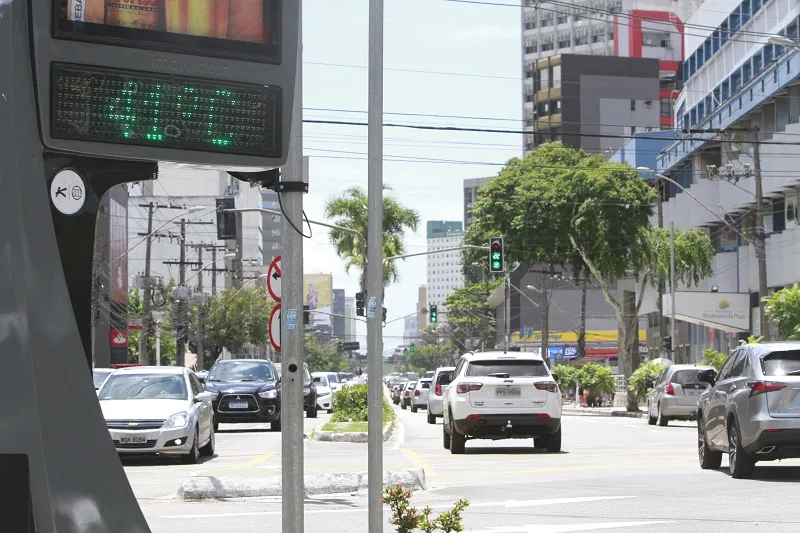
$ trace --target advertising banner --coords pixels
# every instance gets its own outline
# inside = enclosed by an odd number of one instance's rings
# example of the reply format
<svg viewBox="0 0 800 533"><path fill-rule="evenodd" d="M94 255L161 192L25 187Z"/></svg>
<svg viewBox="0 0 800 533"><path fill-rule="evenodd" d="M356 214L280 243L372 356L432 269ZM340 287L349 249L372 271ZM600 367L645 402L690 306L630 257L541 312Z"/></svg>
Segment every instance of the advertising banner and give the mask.
<svg viewBox="0 0 800 533"><path fill-rule="evenodd" d="M303 303L307 305L310 312L310 322L309 327L313 329L318 328L329 329L328 333L333 333L332 328L333 323L330 314L333 313L332 308L332 276L329 274L304 274L303 279Z"/></svg>

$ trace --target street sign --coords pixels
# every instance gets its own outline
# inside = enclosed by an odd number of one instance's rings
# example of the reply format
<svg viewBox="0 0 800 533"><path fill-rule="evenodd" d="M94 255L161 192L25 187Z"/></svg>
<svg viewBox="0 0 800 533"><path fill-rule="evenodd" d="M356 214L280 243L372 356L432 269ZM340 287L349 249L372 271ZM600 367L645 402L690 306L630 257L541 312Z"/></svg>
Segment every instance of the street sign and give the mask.
<svg viewBox="0 0 800 533"><path fill-rule="evenodd" d="M270 263L267 274L267 288L270 295L276 302L281 302L281 256L278 256Z"/></svg>
<svg viewBox="0 0 800 533"><path fill-rule="evenodd" d="M277 351L281 351L281 304L276 305L271 313L269 321L269 336L272 347Z"/></svg>
<svg viewBox="0 0 800 533"><path fill-rule="evenodd" d="M54 177L50 187L50 194L53 205L60 213L67 215L72 215L78 212L84 205L86 198L86 186L82 177L76 172L70 169L66 169L57 173Z"/></svg>

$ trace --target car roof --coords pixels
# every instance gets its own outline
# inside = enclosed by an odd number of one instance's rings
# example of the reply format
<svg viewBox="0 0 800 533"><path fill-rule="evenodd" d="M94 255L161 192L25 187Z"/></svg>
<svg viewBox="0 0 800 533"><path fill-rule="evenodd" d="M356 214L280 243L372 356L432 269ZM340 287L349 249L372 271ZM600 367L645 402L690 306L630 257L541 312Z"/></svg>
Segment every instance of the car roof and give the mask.
<svg viewBox="0 0 800 533"><path fill-rule="evenodd" d="M713 369L714 367L710 365L692 364L675 364L668 367L671 370L675 370L698 369L705 370L708 369Z"/></svg>
<svg viewBox="0 0 800 533"><path fill-rule="evenodd" d="M108 373L113 373L113 372L118 369L108 368L93 368L93 373L95 372Z"/></svg>
<svg viewBox="0 0 800 533"><path fill-rule="evenodd" d="M422 378L418 381L425 382L432 382L432 378Z"/></svg>
<svg viewBox="0 0 800 533"><path fill-rule="evenodd" d="M743 345L749 348L752 348L754 352L764 355L767 353L774 352L796 350L800 350L800 341L770 341L772 342L758 343L754 343Z"/></svg>
<svg viewBox="0 0 800 533"><path fill-rule="evenodd" d="M216 362L241 362L262 363L272 363L272 361L263 359L221 359Z"/></svg>
<svg viewBox="0 0 800 533"><path fill-rule="evenodd" d="M435 371L438 375L438 373L447 372L455 370L455 367L447 366L449 367L440 367Z"/></svg>
<svg viewBox="0 0 800 533"><path fill-rule="evenodd" d="M183 374L189 371L189 369L185 367L167 366L139 366L135 367L129 367L117 369L114 373L127 374L171 374L178 375Z"/></svg>
<svg viewBox="0 0 800 533"><path fill-rule="evenodd" d="M511 360L524 360L543 361L542 357L538 354L530 352L508 352L494 351L490 352L468 352L461 357L469 362L475 361L494 360L500 359Z"/></svg>

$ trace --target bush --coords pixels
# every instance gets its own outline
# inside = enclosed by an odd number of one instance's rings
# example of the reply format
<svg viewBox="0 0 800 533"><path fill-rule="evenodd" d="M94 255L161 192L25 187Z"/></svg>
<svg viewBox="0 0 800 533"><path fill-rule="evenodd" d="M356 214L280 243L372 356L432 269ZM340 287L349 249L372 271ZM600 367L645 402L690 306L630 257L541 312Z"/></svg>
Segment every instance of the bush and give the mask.
<svg viewBox="0 0 800 533"><path fill-rule="evenodd" d="M641 364L637 370L632 374L629 380L629 390L639 402L644 401L647 397L652 389L645 384L649 381L656 382L658 378L667 366L666 364L652 361L648 361Z"/></svg>
<svg viewBox="0 0 800 533"><path fill-rule="evenodd" d="M352 385L343 388L336 393L333 406L334 412L331 418L331 422L364 422L368 420L368 385ZM384 423L395 419L395 413L385 396L382 396L383 412L383 417Z"/></svg>
<svg viewBox="0 0 800 533"><path fill-rule="evenodd" d="M562 394L566 394L569 390L575 386L578 369L564 364L555 366L551 372L557 376L557 382Z"/></svg>
<svg viewBox="0 0 800 533"><path fill-rule="evenodd" d="M578 370L577 375L577 379L582 390L589 390L591 395L594 396L610 393L614 391L615 383L614 377L610 368L593 363L587 363Z"/></svg>
<svg viewBox="0 0 800 533"><path fill-rule="evenodd" d="M389 522L396 527L397 533L410 533L416 530L420 530L426 533L432 533L439 531L446 533L462 532L465 528L462 524L462 513L469 504L467 499L458 499L451 510L445 511L435 518L431 516L432 510L429 506L420 510L410 504L411 492L399 485L394 487L385 487L383 494L382 502L390 508L392 517Z"/></svg>
<svg viewBox="0 0 800 533"><path fill-rule="evenodd" d="M724 364L727 360L729 356L723 353L721 353L709 348L703 351L703 358L700 364L704 365L713 366L718 373Z"/></svg>

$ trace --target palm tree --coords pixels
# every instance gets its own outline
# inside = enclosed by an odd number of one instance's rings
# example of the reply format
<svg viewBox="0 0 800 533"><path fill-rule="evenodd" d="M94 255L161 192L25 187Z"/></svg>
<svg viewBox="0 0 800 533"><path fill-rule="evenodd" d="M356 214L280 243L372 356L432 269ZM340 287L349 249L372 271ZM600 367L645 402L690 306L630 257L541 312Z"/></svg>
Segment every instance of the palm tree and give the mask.
<svg viewBox="0 0 800 533"><path fill-rule="evenodd" d="M416 232L420 221L419 215L415 210L404 207L395 197L383 195L383 258L405 254L403 239L407 231ZM325 208L325 217L333 224L358 231L367 239L368 225L367 195L361 187L350 187L340 194L332 197L327 201ZM362 291L366 292L366 270L367 258L364 254L367 244L354 234L339 230L331 229L330 238L338 256L345 261L345 268L348 273L353 266L361 270L360 283ZM399 280L398 270L394 261L384 265L384 287ZM392 189L387 186L383 186L384 192Z"/></svg>

